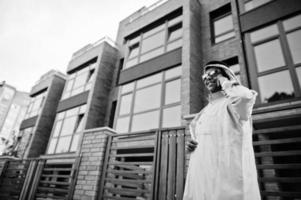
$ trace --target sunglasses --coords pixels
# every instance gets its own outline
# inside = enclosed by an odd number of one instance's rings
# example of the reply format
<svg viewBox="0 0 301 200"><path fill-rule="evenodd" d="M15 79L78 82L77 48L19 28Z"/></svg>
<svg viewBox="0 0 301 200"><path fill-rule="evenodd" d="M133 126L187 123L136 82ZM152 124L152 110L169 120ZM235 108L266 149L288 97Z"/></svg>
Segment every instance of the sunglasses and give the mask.
<svg viewBox="0 0 301 200"><path fill-rule="evenodd" d="M203 81L205 81L209 79L211 79L215 77L219 74L220 74L220 70L216 69L212 70L208 72L203 74L202 77Z"/></svg>

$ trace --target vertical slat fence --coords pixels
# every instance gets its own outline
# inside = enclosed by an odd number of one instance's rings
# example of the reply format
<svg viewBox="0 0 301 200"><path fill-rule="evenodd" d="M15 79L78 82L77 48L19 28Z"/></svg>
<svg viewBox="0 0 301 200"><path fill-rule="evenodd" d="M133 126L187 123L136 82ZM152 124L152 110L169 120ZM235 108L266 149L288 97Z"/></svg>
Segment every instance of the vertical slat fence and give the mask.
<svg viewBox="0 0 301 200"><path fill-rule="evenodd" d="M161 130L161 143L159 144L161 147L160 155L157 156L157 161L159 164L157 165L159 169L157 170L158 174L157 176L159 180L156 186L159 191L155 199L164 200L181 200L183 195L185 176L184 172L185 172L185 128L176 128L172 129Z"/></svg>
<svg viewBox="0 0 301 200"><path fill-rule="evenodd" d="M20 196L22 191L23 185L25 181L30 164L30 160L7 160L4 167L1 175L0 184L0 199L5 199L10 200L19 199Z"/></svg>

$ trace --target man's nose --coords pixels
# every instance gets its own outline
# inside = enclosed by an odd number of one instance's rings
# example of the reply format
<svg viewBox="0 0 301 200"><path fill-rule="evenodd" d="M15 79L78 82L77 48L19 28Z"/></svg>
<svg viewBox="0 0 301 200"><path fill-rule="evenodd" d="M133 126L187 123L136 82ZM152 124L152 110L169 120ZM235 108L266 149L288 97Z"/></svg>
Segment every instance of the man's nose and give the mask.
<svg viewBox="0 0 301 200"><path fill-rule="evenodd" d="M213 80L213 77L212 76L208 76L207 79L209 81Z"/></svg>

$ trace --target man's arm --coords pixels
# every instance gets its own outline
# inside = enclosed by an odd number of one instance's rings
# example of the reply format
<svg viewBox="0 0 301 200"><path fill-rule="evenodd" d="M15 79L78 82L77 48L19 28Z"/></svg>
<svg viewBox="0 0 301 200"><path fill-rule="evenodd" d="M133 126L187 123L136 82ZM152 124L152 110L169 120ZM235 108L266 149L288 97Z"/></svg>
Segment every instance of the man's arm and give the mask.
<svg viewBox="0 0 301 200"><path fill-rule="evenodd" d="M186 148L188 152L193 152L197 146L198 144L196 141L191 139L191 140L188 141L186 145Z"/></svg>
<svg viewBox="0 0 301 200"><path fill-rule="evenodd" d="M241 85L227 79L225 77L219 76L218 79L221 83L222 89L230 100L231 101L231 105L235 112L239 115L239 119L242 120L248 120L250 117L252 113L253 105L254 105L257 94L256 92L245 87Z"/></svg>

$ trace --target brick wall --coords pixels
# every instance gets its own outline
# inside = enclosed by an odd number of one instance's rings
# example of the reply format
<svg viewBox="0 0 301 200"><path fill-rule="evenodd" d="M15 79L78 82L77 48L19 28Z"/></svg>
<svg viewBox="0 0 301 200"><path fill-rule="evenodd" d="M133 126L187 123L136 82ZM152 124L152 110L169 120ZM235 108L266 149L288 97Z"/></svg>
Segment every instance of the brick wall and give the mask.
<svg viewBox="0 0 301 200"><path fill-rule="evenodd" d="M101 174L106 147L107 139L108 135L116 134L111 128L103 127L105 128L101 128L86 130L84 133L80 149L80 154L82 155L82 159L80 165L76 184L73 199L78 200L93 200L97 198L97 193L99 190L99 182L102 174Z"/></svg>

